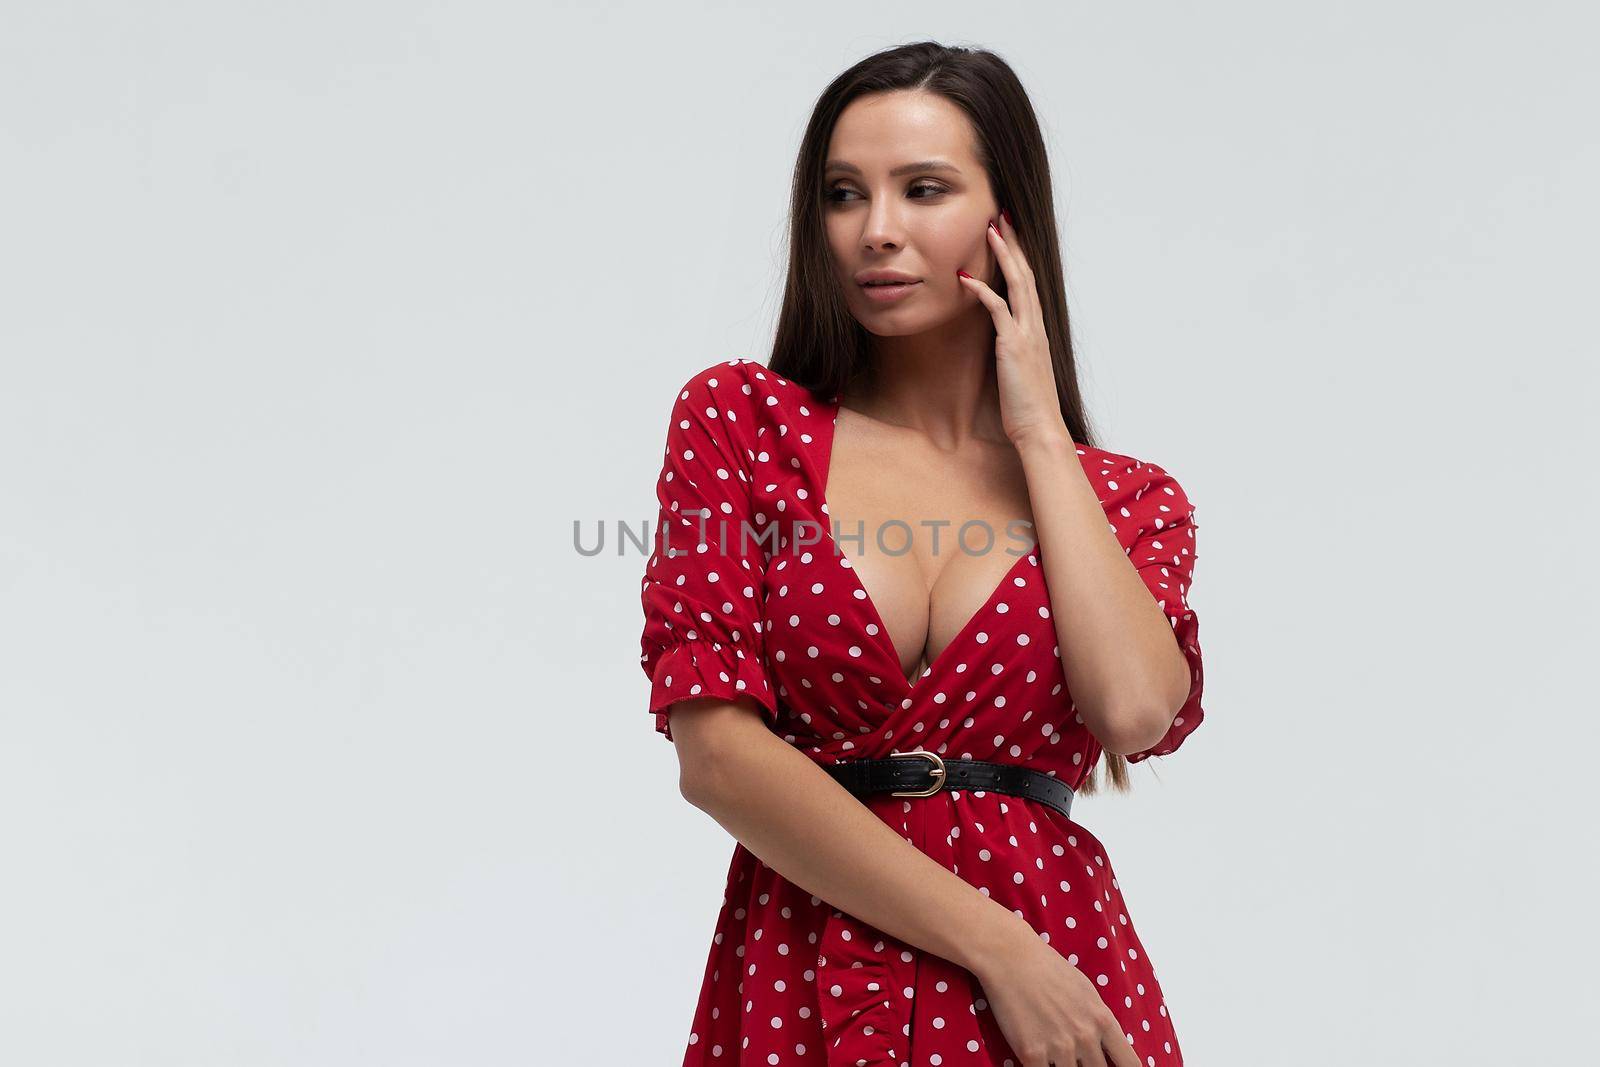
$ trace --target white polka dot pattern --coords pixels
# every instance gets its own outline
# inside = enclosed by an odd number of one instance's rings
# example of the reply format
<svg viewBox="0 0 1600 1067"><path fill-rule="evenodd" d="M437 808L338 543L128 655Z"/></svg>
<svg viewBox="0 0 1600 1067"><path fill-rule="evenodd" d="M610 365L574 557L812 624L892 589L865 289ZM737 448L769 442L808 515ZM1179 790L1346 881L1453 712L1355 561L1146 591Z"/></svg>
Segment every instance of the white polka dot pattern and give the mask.
<svg viewBox="0 0 1600 1067"><path fill-rule="evenodd" d="M987 600L921 675L907 683L881 618L833 535L824 498L838 404L749 360L733 360L698 371L680 390L672 411L657 499L672 555L657 544L644 575L642 656L657 731L671 741L670 705L692 697L749 698L775 733L822 764L922 747L943 755L1028 765L1078 787L1103 752L1070 702L1036 543L1021 553ZM992 1018L978 981L962 968L888 936L795 887L736 844L684 1064L900 1065L1020 1065ZM1088 829L1041 804L996 793L946 791L927 798L869 797L864 803L918 848L1018 915L1094 982L1143 1064L1182 1065L1181 1054L1152 965L1134 930L1104 847ZM1186 598L1195 560L1194 510L1174 478L1153 464L1079 444L1080 459L1119 542L1172 624L1194 682L1165 737L1129 761L1172 753L1203 719L1198 621Z"/></svg>

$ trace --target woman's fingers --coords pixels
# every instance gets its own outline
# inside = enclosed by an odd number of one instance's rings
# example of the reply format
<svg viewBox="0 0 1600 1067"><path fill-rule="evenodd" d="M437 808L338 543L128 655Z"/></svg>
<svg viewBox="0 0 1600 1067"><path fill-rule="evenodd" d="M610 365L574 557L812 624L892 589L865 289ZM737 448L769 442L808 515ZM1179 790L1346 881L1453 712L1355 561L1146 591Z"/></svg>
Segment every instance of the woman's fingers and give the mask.
<svg viewBox="0 0 1600 1067"><path fill-rule="evenodd" d="M1107 1051L1110 1064L1114 1067L1143 1067L1121 1027L1114 1017L1108 1025L1108 1029L1103 1041L1103 1046Z"/></svg>
<svg viewBox="0 0 1600 1067"><path fill-rule="evenodd" d="M1022 296L1022 281L1010 249L995 223L991 220L986 227L986 238L1007 283L1009 307L1012 316L1019 316L1019 303Z"/></svg>
<svg viewBox="0 0 1600 1067"><path fill-rule="evenodd" d="M998 331L1003 328L1009 328L1011 313L1006 301L984 282L968 274L960 273L957 279L977 295L978 299L992 314Z"/></svg>
<svg viewBox="0 0 1600 1067"><path fill-rule="evenodd" d="M1036 279L1023 253L1014 228L1002 217L998 223L992 223L988 228L988 238L1007 280L1008 295L1014 316L1020 319L1039 314L1040 303L1037 297Z"/></svg>
<svg viewBox="0 0 1600 1067"><path fill-rule="evenodd" d="M1107 1067L1107 1062L1101 1049L1095 1045L1091 1044L1083 1047L1077 1054L1075 1067Z"/></svg>

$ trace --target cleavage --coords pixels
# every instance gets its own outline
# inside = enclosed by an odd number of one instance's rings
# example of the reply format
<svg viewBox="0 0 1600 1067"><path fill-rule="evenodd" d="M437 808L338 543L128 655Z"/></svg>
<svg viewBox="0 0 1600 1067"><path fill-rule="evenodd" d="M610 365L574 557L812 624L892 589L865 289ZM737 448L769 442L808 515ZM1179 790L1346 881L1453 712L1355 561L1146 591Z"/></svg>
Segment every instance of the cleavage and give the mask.
<svg viewBox="0 0 1600 1067"><path fill-rule="evenodd" d="M853 567L885 630L884 639L893 649L908 684L935 662L981 610L1018 559L1005 550L1012 543L1003 536L1003 523L994 526L1000 535L989 552L965 552L955 543L953 533L959 522L941 529L937 555L933 554L931 543L917 543L903 555L888 555L870 544L864 556L860 550L851 556ZM975 545L984 539L979 530L973 534ZM931 541L932 529L917 527ZM840 527L843 534L854 531L854 525Z"/></svg>
<svg viewBox="0 0 1600 1067"><path fill-rule="evenodd" d="M1032 514L1020 457L1007 445L975 444L961 457L947 460L938 471L928 467L926 447L869 420L839 418L831 445L824 497L839 549L846 555L884 630L875 639L891 649L908 684L936 661L991 598L1033 539ZM975 519L987 524L970 526L962 539L961 525ZM1031 525L1019 528L1009 525L1016 519Z"/></svg>

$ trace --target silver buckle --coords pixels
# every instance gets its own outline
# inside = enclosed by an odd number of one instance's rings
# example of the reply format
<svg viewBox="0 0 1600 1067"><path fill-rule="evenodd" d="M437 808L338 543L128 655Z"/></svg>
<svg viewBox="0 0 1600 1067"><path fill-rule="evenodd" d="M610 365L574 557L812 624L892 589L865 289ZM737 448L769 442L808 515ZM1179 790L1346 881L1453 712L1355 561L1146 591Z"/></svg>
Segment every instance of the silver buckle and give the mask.
<svg viewBox="0 0 1600 1067"><path fill-rule="evenodd" d="M931 763L931 772L934 777L933 783L928 789L907 791L891 791L891 796L921 797L930 796L938 792L944 786L946 779L946 770L944 762L938 754L924 750L904 752L892 752L888 758L927 758Z"/></svg>

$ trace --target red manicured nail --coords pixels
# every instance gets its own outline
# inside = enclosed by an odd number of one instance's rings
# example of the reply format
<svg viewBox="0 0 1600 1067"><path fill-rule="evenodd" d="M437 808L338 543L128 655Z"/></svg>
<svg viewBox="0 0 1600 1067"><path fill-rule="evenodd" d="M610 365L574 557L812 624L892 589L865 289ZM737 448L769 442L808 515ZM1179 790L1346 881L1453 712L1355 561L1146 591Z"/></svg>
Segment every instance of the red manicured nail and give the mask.
<svg viewBox="0 0 1600 1067"><path fill-rule="evenodd" d="M993 220L990 220L988 225L990 229L994 230L997 235L1000 235L1000 232L997 226Z"/></svg>
<svg viewBox="0 0 1600 1067"><path fill-rule="evenodd" d="M1001 213L1008 225L1014 226L1014 222L1006 209L1002 208Z"/></svg>
<svg viewBox="0 0 1600 1067"><path fill-rule="evenodd" d="M963 269L958 269L958 275L970 279L973 277Z"/></svg>

